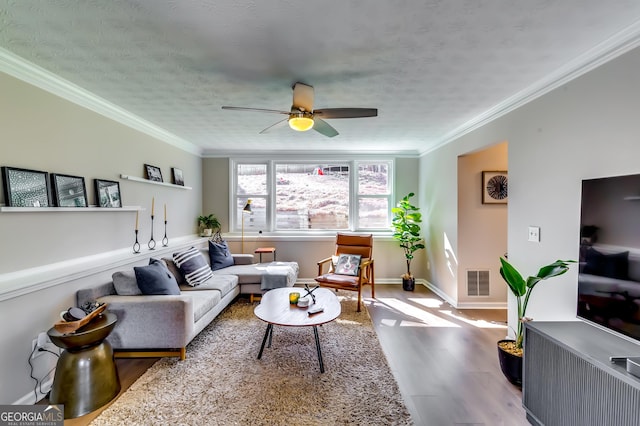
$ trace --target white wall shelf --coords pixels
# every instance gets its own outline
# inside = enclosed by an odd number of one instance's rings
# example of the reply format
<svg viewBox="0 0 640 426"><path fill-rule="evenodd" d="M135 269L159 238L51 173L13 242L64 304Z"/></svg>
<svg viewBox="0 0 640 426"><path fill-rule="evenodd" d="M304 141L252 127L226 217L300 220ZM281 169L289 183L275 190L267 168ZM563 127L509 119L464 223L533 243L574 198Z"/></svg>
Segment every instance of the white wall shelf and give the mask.
<svg viewBox="0 0 640 426"><path fill-rule="evenodd" d="M122 179L150 184L159 185L175 188L187 190L191 190L192 188L193 187L171 184L172 183L162 182L153 181L146 179L142 178L123 174L121 174L120 177Z"/></svg>
<svg viewBox="0 0 640 426"><path fill-rule="evenodd" d="M0 212L7 213L17 213L40 212L127 212L144 210L139 206L124 206L120 208L110 208L93 206L87 207L16 207L0 206Z"/></svg>

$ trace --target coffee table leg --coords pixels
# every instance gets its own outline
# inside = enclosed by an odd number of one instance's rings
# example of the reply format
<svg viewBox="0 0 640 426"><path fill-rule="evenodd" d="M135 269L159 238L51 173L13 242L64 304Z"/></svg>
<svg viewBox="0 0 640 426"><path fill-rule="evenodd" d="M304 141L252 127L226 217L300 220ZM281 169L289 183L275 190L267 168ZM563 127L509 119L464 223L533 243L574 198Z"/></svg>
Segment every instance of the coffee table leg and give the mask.
<svg viewBox="0 0 640 426"><path fill-rule="evenodd" d="M317 326L314 325L313 328L315 339L318 357L320 369L320 373L324 373L324 366L323 361L320 344L319 337L317 329Z"/></svg>
<svg viewBox="0 0 640 426"><path fill-rule="evenodd" d="M270 338L271 332L272 332L273 324L269 323L267 326L263 340L261 346L257 359L261 359L262 355L267 339Z"/></svg>

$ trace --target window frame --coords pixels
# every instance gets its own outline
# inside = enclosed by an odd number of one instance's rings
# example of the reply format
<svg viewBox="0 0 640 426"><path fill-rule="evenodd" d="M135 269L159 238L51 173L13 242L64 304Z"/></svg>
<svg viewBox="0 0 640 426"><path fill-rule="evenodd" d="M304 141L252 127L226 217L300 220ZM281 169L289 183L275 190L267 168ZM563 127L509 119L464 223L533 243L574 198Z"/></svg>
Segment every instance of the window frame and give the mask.
<svg viewBox="0 0 640 426"><path fill-rule="evenodd" d="M230 177L229 206L230 228L231 232L241 233L241 224L238 220L238 198L266 198L266 225L262 232L274 235L334 235L337 231L352 232L368 232L378 234L391 232L391 209L395 194L394 173L396 160L387 158L317 158L312 160L300 157L289 157L285 158L230 158ZM299 164L314 165L323 163L334 165L343 165L349 167L349 219L347 229L338 230L334 229L302 229L276 230L276 166L284 164ZM386 194L359 194L359 165L364 164L383 164L387 165L388 177ZM388 214L386 226L381 228L360 228L359 223L359 201L363 198L387 198ZM237 194L238 165L266 165L266 195L260 194Z"/></svg>

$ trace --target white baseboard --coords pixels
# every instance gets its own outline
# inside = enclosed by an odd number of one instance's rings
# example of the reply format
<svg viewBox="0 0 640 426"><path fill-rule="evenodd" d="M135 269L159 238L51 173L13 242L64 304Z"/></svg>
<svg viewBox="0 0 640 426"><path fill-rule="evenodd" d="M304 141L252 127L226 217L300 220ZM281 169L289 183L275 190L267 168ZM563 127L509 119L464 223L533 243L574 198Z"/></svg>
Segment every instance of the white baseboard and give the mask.
<svg viewBox="0 0 640 426"><path fill-rule="evenodd" d="M33 405L44 398L49 392L53 384L53 378L54 376L52 372L49 378L40 385L38 385L36 390L37 394L37 398L33 390L16 401L11 404L14 405ZM39 391L42 389L42 392Z"/></svg>

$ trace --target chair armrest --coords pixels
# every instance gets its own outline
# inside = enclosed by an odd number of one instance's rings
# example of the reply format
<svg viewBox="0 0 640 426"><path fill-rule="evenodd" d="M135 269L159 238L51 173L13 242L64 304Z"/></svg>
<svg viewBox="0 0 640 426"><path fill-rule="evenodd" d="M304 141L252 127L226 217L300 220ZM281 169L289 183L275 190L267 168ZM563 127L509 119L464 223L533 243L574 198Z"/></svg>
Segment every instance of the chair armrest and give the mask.
<svg viewBox="0 0 640 426"><path fill-rule="evenodd" d="M232 256L234 260L234 265L249 265L255 263L253 254L232 254Z"/></svg>
<svg viewBox="0 0 640 426"><path fill-rule="evenodd" d="M192 297L185 295L152 295L124 296L112 295L102 297L97 300L107 303L107 310L116 314L117 318L116 326L108 339L115 349L134 349L181 348L186 346L193 337L194 333L194 310Z"/></svg>
<svg viewBox="0 0 640 426"><path fill-rule="evenodd" d="M331 262L333 258L329 257L328 257L317 262L318 268L318 275L322 275L323 273L323 269L324 265Z"/></svg>

